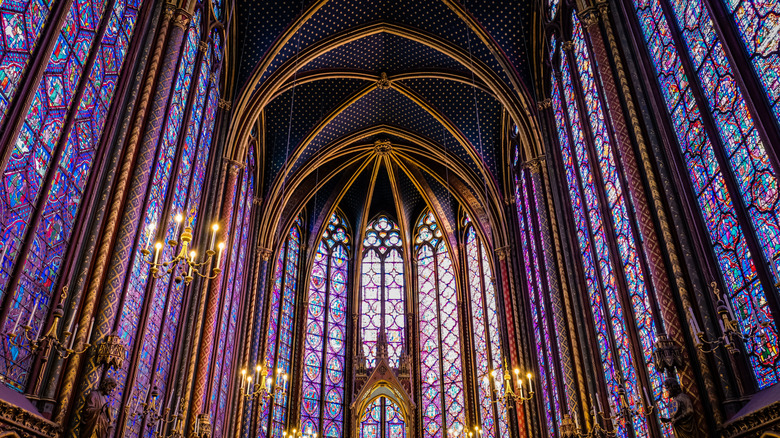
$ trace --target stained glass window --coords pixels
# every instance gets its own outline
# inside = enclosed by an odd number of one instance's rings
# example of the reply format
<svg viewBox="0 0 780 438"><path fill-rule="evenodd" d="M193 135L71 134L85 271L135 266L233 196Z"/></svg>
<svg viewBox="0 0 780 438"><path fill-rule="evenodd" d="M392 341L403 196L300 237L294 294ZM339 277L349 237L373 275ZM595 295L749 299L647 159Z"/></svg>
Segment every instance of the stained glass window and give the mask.
<svg viewBox="0 0 780 438"><path fill-rule="evenodd" d="M241 342L236 338L237 318L241 311L241 297L244 291L247 262L247 252L251 222L250 223L254 191L254 150L250 146L247 162L243 172L239 198L233 226L232 239L230 246L229 272L224 289L225 293L222 299L222 308L217 329L218 338L215 352L215 356L210 406L212 418L215 424L213 437L218 438L223 437L223 427L227 410L227 399L230 386L231 369L230 365L234 355L234 347Z"/></svg>
<svg viewBox="0 0 780 438"><path fill-rule="evenodd" d="M780 2L774 1L739 0L722 1L732 15L749 58L767 95L768 100L774 112L776 119L780 122L780 48L778 26L780 26Z"/></svg>
<svg viewBox="0 0 780 438"><path fill-rule="evenodd" d="M405 419L400 407L390 399L385 397L379 397L367 406L360 419L359 430L359 438L406 438L406 428Z"/></svg>
<svg viewBox="0 0 780 438"><path fill-rule="evenodd" d="M0 23L2 27L2 38L0 38L0 126L2 126L10 103L14 97L33 51L36 47L49 14L53 0L27 0L23 1L4 2L0 7Z"/></svg>
<svg viewBox="0 0 780 438"><path fill-rule="evenodd" d="M105 2L74 2L68 10L56 44L27 114L7 165L2 174L2 189L0 193L0 231L3 247L0 251L0 296L5 293L13 263L25 263L12 303L5 330L9 332L20 321L26 321L34 307L32 322L33 333L38 333L49 309L52 290L57 280L100 141L102 132L135 25L141 0L127 1L117 1L111 10L104 11ZM22 52L32 50L48 10L48 2L5 2L0 8L4 32L4 45L21 51L1 53L2 62L11 62L7 67L3 64L0 82L0 101L10 96L18 82L19 66L28 62ZM31 359L26 342L12 347L3 337L0 370L5 382L21 391L26 381ZM17 259L25 234L33 232L31 251L23 258ZM37 208L42 208L42 218L36 230L27 229L30 219ZM24 11L24 41L18 40L19 18L12 10ZM105 33L96 45L97 28L102 20L109 21ZM54 178L51 188L43 199L41 193L47 177ZM61 146L63 152L60 161L52 166L52 157ZM91 67L86 64L92 50L98 53ZM77 106L73 107L79 90L83 85L84 89ZM65 130L67 117L74 117L69 131ZM89 73L82 75L88 66Z"/></svg>
<svg viewBox="0 0 780 438"><path fill-rule="evenodd" d="M344 410L344 398L346 339L346 315L348 264L351 239L342 215L333 213L324 230L314 258L309 284L308 309L304 347L304 366L301 413L301 430L322 436L338 438L343 435Z"/></svg>
<svg viewBox="0 0 780 438"><path fill-rule="evenodd" d="M283 376L290 373L293 327L301 238L302 221L300 216L292 226L279 253L275 267L274 278L269 305L270 314L266 342L265 362L273 372L274 385L288 389L286 396L273 398L273 403L266 403L261 417L265 426L261 428L260 437L266 437L281 438L286 425L289 390L289 385Z"/></svg>
<svg viewBox="0 0 780 438"><path fill-rule="evenodd" d="M770 261L780 252L780 193L777 187L777 175L770 162L764 145L758 134L723 47L715 32L710 14L700 1L671 1L671 10L680 29L685 47L677 47L672 37L672 29L659 0L634 0L634 4L642 31L678 141L684 163L689 173L692 189L704 220L729 298L741 331L747 333L758 327L759 336L749 338L745 345L759 388L765 388L778 382L780 375L777 366L780 355L776 327L767 304L765 288L772 287L760 283L755 264L764 262L750 254L745 238L744 224L749 223L759 242L765 260ZM755 2L733 2L740 31L743 35L757 31L763 36L748 45L768 54L768 58L755 57L755 50L749 50L763 84L773 90L777 89L777 69L770 66L777 63L777 49L769 30L752 27L756 20L754 13L764 17L768 12ZM697 102L681 60L681 56L688 56L703 92L705 102ZM701 104L711 113L720 144L705 132ZM741 226L733 202L743 203L748 213ZM725 181L732 174L739 192L730 191ZM718 162L715 151L721 145L727 162ZM768 94L777 110L777 95L773 91Z"/></svg>
<svg viewBox="0 0 780 438"><path fill-rule="evenodd" d="M157 155L151 177L149 194L145 206L145 213L138 236L127 288L122 302L118 333L125 345L133 345L137 338L142 344L142 351L137 360L136 376L128 376L131 360L125 360L122 367L111 371L112 376L117 379L118 386L111 396L112 404L115 408L121 404L127 380L134 382L130 398L133 402L149 393L153 377L159 379L167 374L170 361L155 361L158 341L163 334L163 346L166 356L171 354L174 328L167 324L166 308L175 305L173 317L177 319L182 295L180 286L174 286L169 295L170 278L162 278L156 282L152 295L145 294L150 277L148 265L140 251L150 245L155 236L147 231L159 223L163 224L162 233L157 233L160 241L179 240L175 234L177 227L172 218L185 210L184 202L188 199L187 192L190 187L190 175L196 150L191 142L184 142L182 150L178 150L178 135L183 123L183 115L194 71L197 49L200 38L200 13L196 13L188 28L172 93L170 110L157 151ZM150 312L142 337L138 337L139 320L145 300L151 300ZM125 433L132 437L138 435L141 424L140 417L135 416L129 420ZM163 260L171 260L176 249L167 244L159 257ZM166 199L169 184L174 184L173 199ZM171 203L169 218L163 217L165 203ZM181 154L182 159L178 170L173 165L177 154ZM161 385L165 387L165 380L156 380L154 385ZM163 372L163 376L154 376L158 370ZM175 301L168 303L169 298Z"/></svg>
<svg viewBox="0 0 780 438"><path fill-rule="evenodd" d="M399 227L389 217L382 215L371 222L367 227L363 244L361 291L361 332L363 353L369 368L376 366L376 347L378 338L383 331L386 338L390 366L397 368L402 354L405 352L404 345L405 311L402 244Z"/></svg>
<svg viewBox="0 0 780 438"><path fill-rule="evenodd" d="M470 219L465 217L462 224L464 228L468 285L468 294L471 305L473 341L477 375L479 412L480 423L485 437L489 438L509 436L508 416L504 404L495 402L489 376L492 371L496 371L496 375L503 375L503 359L497 302L491 265L484 245L478 236ZM495 379L495 387L499 392L503 392L503 380Z"/></svg>
<svg viewBox="0 0 780 438"><path fill-rule="evenodd" d="M465 427L465 407L458 311L456 293L455 272L443 234L432 212L426 211L418 222L415 241L415 251L417 259L417 280L419 295L419 309L422 403L421 408L423 420L422 428L425 437L436 437L445 435L447 431L453 428L459 430Z"/></svg>
<svg viewBox="0 0 780 438"><path fill-rule="evenodd" d="M539 210L533 195L534 191L530 191L528 186L534 183L526 171L522 171L515 181L516 198L518 218L520 227L520 238L522 258L525 274L525 280L527 291L538 362L538 377L549 435L555 435L555 428L562 420L560 402L558 398L557 383L558 379L557 362L554 356L554 338L563 334L553 332L551 317L548 311L549 307L546 302L546 295L541 284L546 281L541 276L540 268L541 258L541 249L536 241L538 225L534 212Z"/></svg>

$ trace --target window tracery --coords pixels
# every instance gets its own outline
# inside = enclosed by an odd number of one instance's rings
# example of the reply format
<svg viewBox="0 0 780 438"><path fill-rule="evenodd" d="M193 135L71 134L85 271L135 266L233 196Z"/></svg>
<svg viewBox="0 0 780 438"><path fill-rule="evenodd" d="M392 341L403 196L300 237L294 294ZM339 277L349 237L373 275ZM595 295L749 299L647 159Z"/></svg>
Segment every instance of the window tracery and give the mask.
<svg viewBox="0 0 780 438"><path fill-rule="evenodd" d="M314 258L309 286L308 307L304 345L304 367L301 412L301 430L317 433L325 437L341 437L344 430L344 397L345 379L347 283L351 240L345 220L341 214L333 213L324 230Z"/></svg>

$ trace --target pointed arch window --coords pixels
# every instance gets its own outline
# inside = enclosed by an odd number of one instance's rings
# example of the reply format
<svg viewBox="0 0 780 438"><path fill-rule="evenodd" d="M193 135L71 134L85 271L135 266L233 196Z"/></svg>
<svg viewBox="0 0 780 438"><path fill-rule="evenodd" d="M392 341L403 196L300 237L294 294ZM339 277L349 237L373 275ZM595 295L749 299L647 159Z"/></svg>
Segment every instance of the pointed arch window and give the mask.
<svg viewBox="0 0 780 438"><path fill-rule="evenodd" d="M274 398L272 403L266 403L262 417L264 424L260 432L261 437L281 438L286 425L289 396L289 386L283 378L284 374L290 374L290 364L292 352L293 324L295 313L295 305L297 286L301 240L302 219L298 217L292 226L279 253L275 266L274 278L269 305L269 321L266 338L265 358L270 370L277 370L274 384L288 389L287 396Z"/></svg>
<svg viewBox="0 0 780 438"><path fill-rule="evenodd" d="M504 405L495 401L488 374L495 370L497 375L502 375L503 358L500 329L498 318L499 313L494 285L493 273L486 249L478 236L474 226L467 215L462 222L464 230L469 298L471 307L472 327L478 390L479 420L485 437L489 438L509 436L508 416ZM503 391L503 382L495 378L495 385L499 392Z"/></svg>
<svg viewBox="0 0 780 438"><path fill-rule="evenodd" d="M320 436L337 438L342 436L345 410L344 401L346 338L346 316L348 265L351 240L343 214L333 213L324 230L314 258L309 286L307 319L304 346L304 366L301 414L301 430L315 432Z"/></svg>
<svg viewBox="0 0 780 438"><path fill-rule="evenodd" d="M366 407L366 409L361 418L359 426L359 438L406 438L406 424L400 407L392 400L386 397L379 397Z"/></svg>
<svg viewBox="0 0 780 438"><path fill-rule="evenodd" d="M361 333L363 353L369 368L376 367L377 342L383 331L386 338L389 366L399 368L400 358L404 351L405 309L405 292L402 241L399 226L387 216L381 215L370 223L365 232L361 270Z"/></svg>
<svg viewBox="0 0 780 438"><path fill-rule="evenodd" d="M722 23L713 22L710 6L701 0L633 0L641 35L646 44L679 147L681 159L688 171L689 183L700 212L731 304L741 331L745 334L757 328L759 336L750 338L745 345L759 390L780 382L778 326L767 298L780 276L780 197L777 161L773 163L766 148L772 147L757 129L755 114L748 106L735 70L741 68L732 64L716 30ZM775 120L764 120L763 123L776 123L780 118L780 88L776 85L780 52L777 48L776 27L762 24L762 18L778 13L776 2L763 3L745 0L724 3L731 12L759 80L763 86ZM759 271L766 273L763 280Z"/></svg>
<svg viewBox="0 0 780 438"><path fill-rule="evenodd" d="M465 411L463 372L461 357L460 329L454 267L442 232L432 212L428 210L417 223L415 242L415 252L417 263L417 284L419 292L419 308L422 402L421 408L423 420L422 428L424 437L434 437L443 436L448 429L464 429Z"/></svg>
<svg viewBox="0 0 780 438"><path fill-rule="evenodd" d="M592 313L596 328L603 369L612 407L620 407L619 387L625 387L629 404L636 410L643 405L649 394L658 404L662 413L669 412L662 394L662 376L656 371L652 355L656 337L656 321L652 312L651 296L647 288L644 264L639 248L642 237L632 225L632 209L618 173L618 156L614 151L595 74L595 67L583 29L576 15L572 13L574 51L572 57L562 56L560 81L553 79L552 103L558 129L562 162L566 176L588 290ZM632 425L638 437L649 436L651 427L647 418L635 417ZM670 436L672 428L662 423L659 428L665 436ZM622 422L617 425L620 435L627 433L627 425ZM630 335L631 327L635 328L639 343L634 342Z"/></svg>
<svg viewBox="0 0 780 438"><path fill-rule="evenodd" d="M540 228L538 217L539 207L537 203L535 182L526 169L522 170L515 180L517 211L520 228L520 242L524 272L525 286L527 293L537 356L540 393L544 407L548 433L555 437L556 426L562 422L562 409L558 388L560 372L558 365L556 339L566 335L555 331L550 310L549 294L545 293L544 283L548 280L542 277L543 259L537 232Z"/></svg>
<svg viewBox="0 0 780 438"><path fill-rule="evenodd" d="M8 161L1 174L0 197L0 298L8 291L10 275L15 265L22 264L18 285L15 289L3 332L10 332L18 321L26 321L34 309L31 332L38 333L51 305L53 289L58 279L96 156L99 152L101 136L142 4L141 0L115 3L112 9L106 9L107 1L74 2L65 13L63 25L57 34L58 39L39 84L29 91L34 94L30 107L23 120ZM5 37L0 45L0 123L10 123L5 118L7 107L16 92L50 9L50 2L4 2L0 9L0 17ZM0 372L5 383L20 391L25 388L32 359L28 344L11 345L5 337L0 343ZM39 211L43 213L35 229L29 229L33 216ZM29 253L19 254L24 241L32 241ZM99 27L106 22L113 23L99 39ZM62 151L60 161L51 163L58 150ZM48 181L53 181L48 193L42 193ZM89 57L96 53L92 65Z"/></svg>

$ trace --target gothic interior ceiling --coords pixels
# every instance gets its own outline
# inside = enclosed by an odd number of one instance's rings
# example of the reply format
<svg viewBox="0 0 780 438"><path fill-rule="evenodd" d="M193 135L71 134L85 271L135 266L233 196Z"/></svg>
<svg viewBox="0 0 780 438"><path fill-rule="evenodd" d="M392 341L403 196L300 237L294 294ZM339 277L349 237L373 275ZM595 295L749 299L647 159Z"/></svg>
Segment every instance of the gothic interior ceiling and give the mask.
<svg viewBox="0 0 780 438"><path fill-rule="evenodd" d="M249 147L256 148L259 189L265 211L263 229L266 247L274 247L274 240L300 211L310 215L313 235L335 207L342 210L357 230L380 211L401 219L408 237L413 224L427 206L433 208L451 237L461 208L477 219L490 242L503 239L496 224L503 224L503 200L508 196L509 158L507 142L515 124L527 159L541 150L530 91L533 72L529 70L534 44L529 39L536 9L534 2L429 0L370 1L350 0L300 1L240 1L235 4L231 52L235 73L230 86L234 112L227 143L236 157L244 157Z"/></svg>

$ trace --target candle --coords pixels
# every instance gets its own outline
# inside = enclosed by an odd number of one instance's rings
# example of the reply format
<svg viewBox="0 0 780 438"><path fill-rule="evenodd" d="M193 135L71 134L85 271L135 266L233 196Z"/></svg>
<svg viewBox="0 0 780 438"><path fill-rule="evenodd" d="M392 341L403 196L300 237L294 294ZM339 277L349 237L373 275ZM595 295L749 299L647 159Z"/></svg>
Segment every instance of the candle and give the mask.
<svg viewBox="0 0 780 438"><path fill-rule="evenodd" d="M603 412L602 407L600 401L600 396L598 392L595 393L597 405L598 406L598 410L599 412Z"/></svg>
<svg viewBox="0 0 780 438"><path fill-rule="evenodd" d="M219 268L221 261L222 253L225 247L225 243L224 242L220 242L218 245L218 251L217 268Z"/></svg>
<svg viewBox="0 0 780 438"><path fill-rule="evenodd" d="M93 317L92 316L88 332L88 338L87 343L89 343L91 342L92 334L94 323L95 318Z"/></svg>
<svg viewBox="0 0 780 438"><path fill-rule="evenodd" d="M175 224L174 232L173 234L173 238L174 240L178 240L179 235L179 231L180 225L183 219L182 215L180 214L176 214L174 218Z"/></svg>
<svg viewBox="0 0 780 438"><path fill-rule="evenodd" d="M148 249L151 243L152 239L152 235L156 227L155 223L151 223L147 226L147 230L146 234L147 240L145 249L148 251Z"/></svg>
<svg viewBox="0 0 780 438"><path fill-rule="evenodd" d="M517 381L520 395L522 398L524 395L524 391L522 383L522 379L518 379Z"/></svg>
<svg viewBox="0 0 780 438"><path fill-rule="evenodd" d="M642 388L646 403L646 407L648 407L652 406L651 398L648 395L648 393L645 386L642 386Z"/></svg>
<svg viewBox="0 0 780 438"><path fill-rule="evenodd" d="M213 252L217 233L219 229L219 225L220 224L216 223L212 225L212 234L211 241L209 246L209 250Z"/></svg>
<svg viewBox="0 0 780 438"><path fill-rule="evenodd" d="M532 377L531 373L528 373L527 376L528 381L529 385L529 392L532 393L534 392L532 381Z"/></svg>
<svg viewBox="0 0 780 438"><path fill-rule="evenodd" d="M196 253L195 251L191 251L189 255L190 257L189 262L188 264L189 268L187 276L190 277L192 277L192 273L193 269L192 263L194 263Z"/></svg>
<svg viewBox="0 0 780 438"><path fill-rule="evenodd" d="M155 245L155 250L156 248L153 264L156 265L158 264L159 256L160 251L162 247L162 243L161 242L157 242Z"/></svg>
<svg viewBox="0 0 780 438"><path fill-rule="evenodd" d="M71 332L69 349L73 350L75 340L76 336L76 333L78 329L78 324L76 324L75 329L75 331Z"/></svg>
<svg viewBox="0 0 780 438"><path fill-rule="evenodd" d="M689 306L687 309L689 313L690 319L691 324L692 324L695 331L694 336L695 334L694 338L698 338L698 334L703 332L699 328L698 322L695 316L691 307Z"/></svg>
<svg viewBox="0 0 780 438"><path fill-rule="evenodd" d="M33 317L37 309L38 303L38 301L37 296L34 301L34 304L33 309L30 314L26 325L27 326L31 327Z"/></svg>

